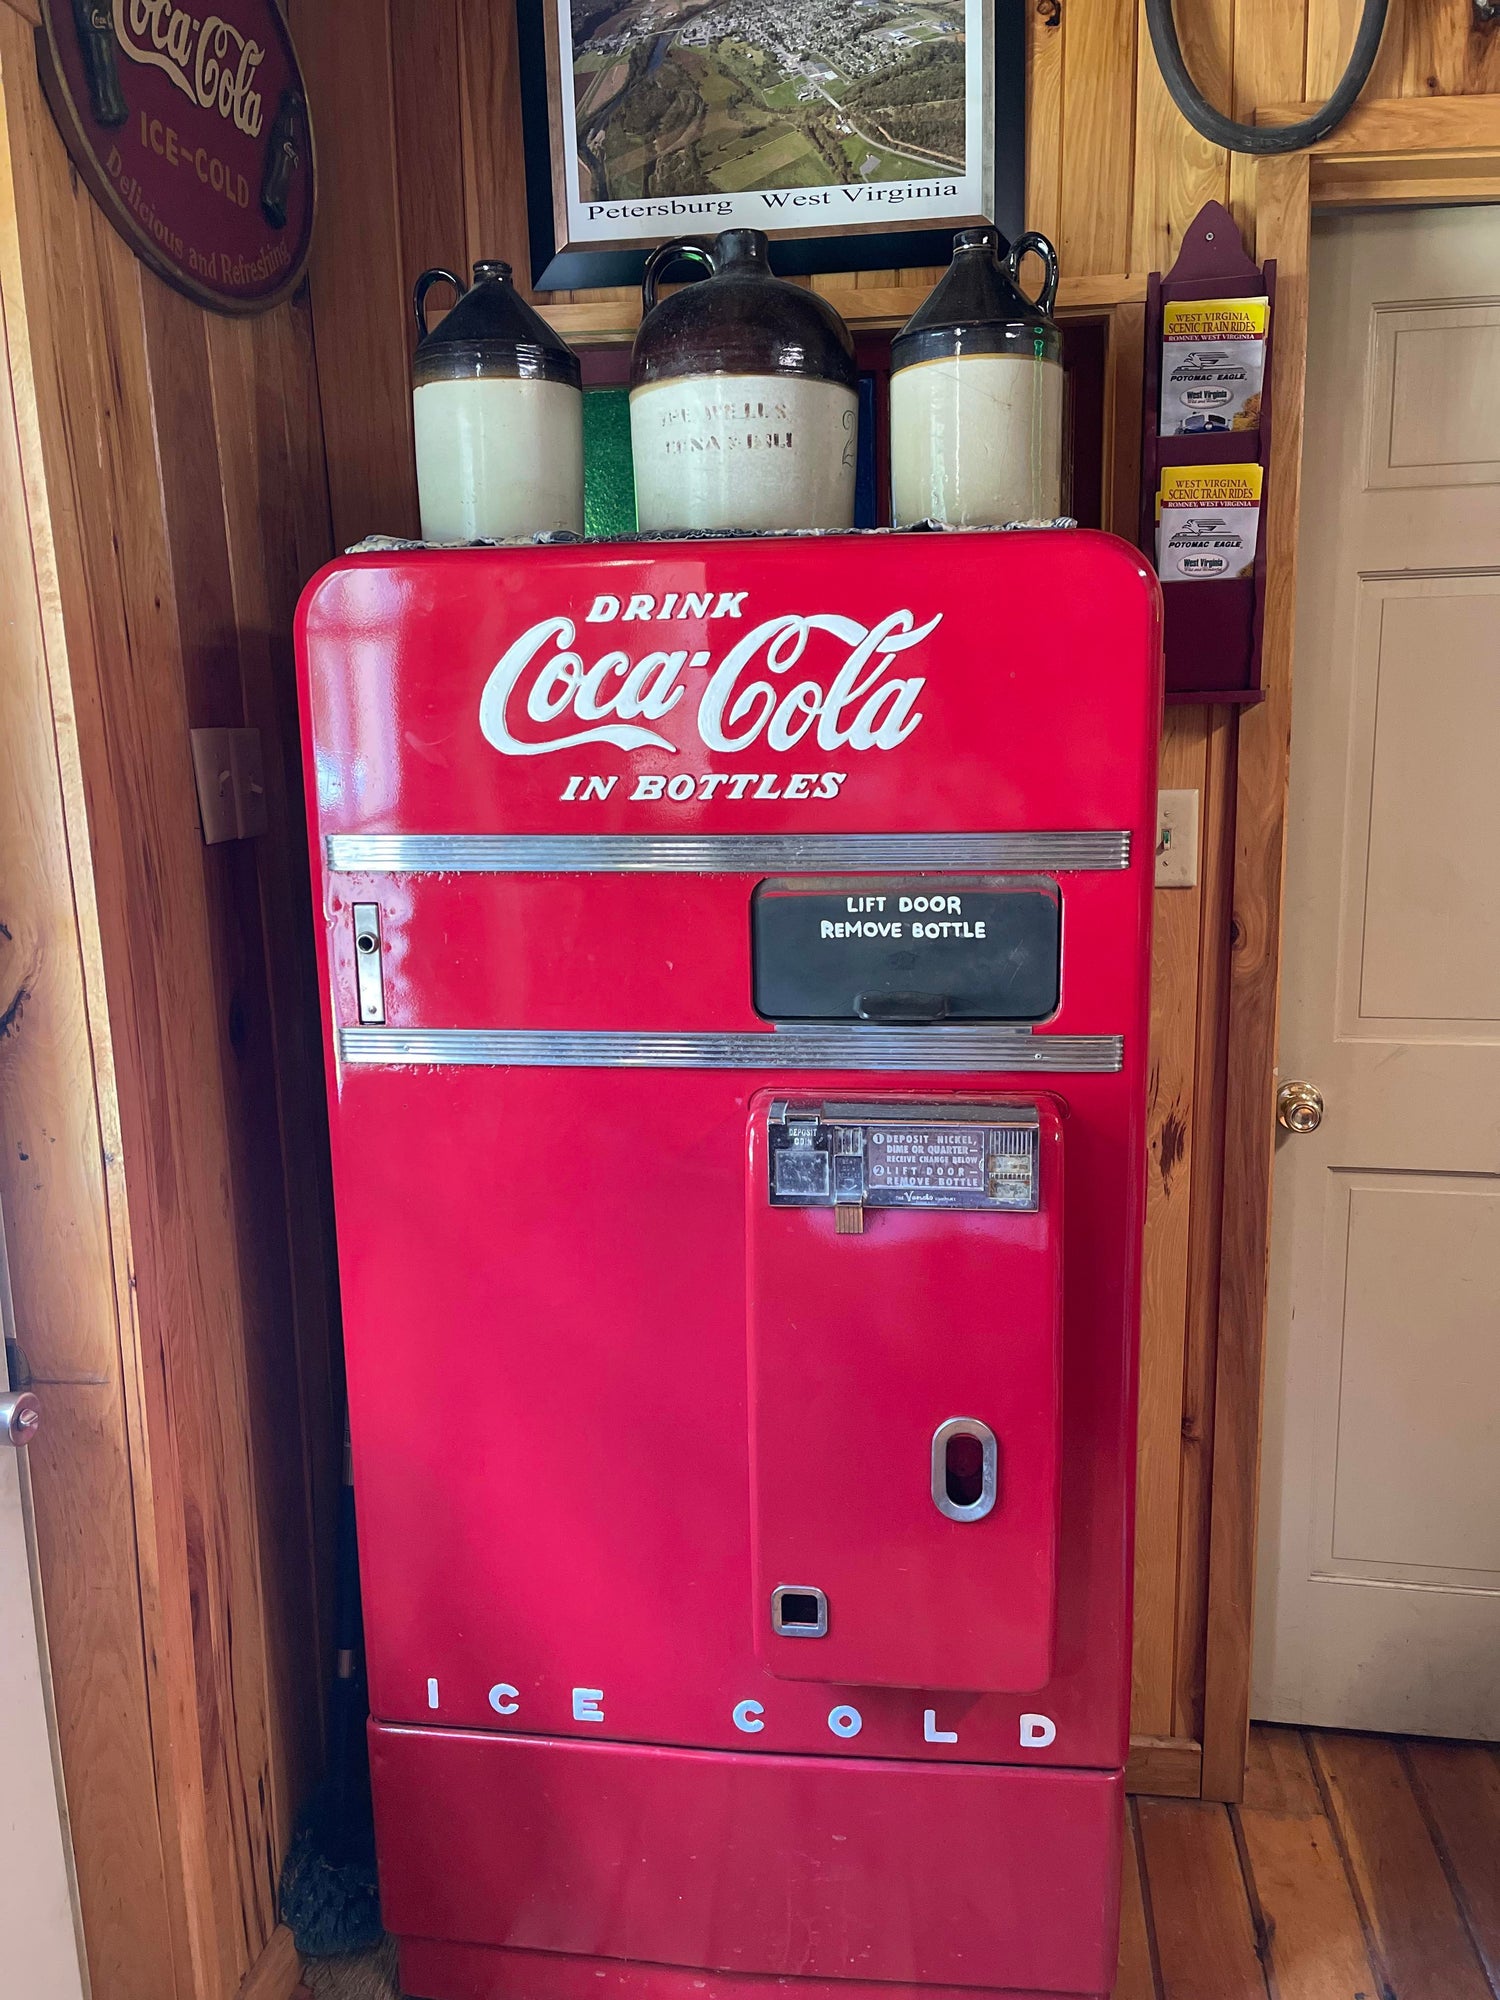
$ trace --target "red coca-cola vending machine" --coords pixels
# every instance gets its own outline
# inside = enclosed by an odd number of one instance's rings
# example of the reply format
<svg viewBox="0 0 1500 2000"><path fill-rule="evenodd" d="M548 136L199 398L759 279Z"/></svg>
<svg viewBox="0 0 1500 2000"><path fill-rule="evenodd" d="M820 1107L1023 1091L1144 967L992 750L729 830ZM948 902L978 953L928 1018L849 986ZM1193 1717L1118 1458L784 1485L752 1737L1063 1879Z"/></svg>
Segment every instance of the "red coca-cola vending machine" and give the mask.
<svg viewBox="0 0 1500 2000"><path fill-rule="evenodd" d="M1130 1531L1159 668L1159 592L1136 551L1092 532L774 538L355 554L322 573L302 601L299 647L372 1708L371 1740L383 1903L409 1993L427 2000L727 2000L776 1990L785 2000L1102 1996L1114 1978L1129 1686Z"/></svg>

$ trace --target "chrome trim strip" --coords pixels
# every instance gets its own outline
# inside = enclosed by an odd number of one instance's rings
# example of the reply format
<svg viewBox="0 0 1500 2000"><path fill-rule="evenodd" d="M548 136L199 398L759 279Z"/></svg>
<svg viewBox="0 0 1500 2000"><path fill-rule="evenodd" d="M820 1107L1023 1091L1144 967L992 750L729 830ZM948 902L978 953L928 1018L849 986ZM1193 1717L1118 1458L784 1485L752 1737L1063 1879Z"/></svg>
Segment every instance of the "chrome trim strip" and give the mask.
<svg viewBox="0 0 1500 2000"><path fill-rule="evenodd" d="M1125 869L1130 864L1130 832L1076 830L971 834L619 835L329 835L325 843L327 865L332 872L461 873L562 873L657 872L727 873L1019 869L1048 871Z"/></svg>
<svg viewBox="0 0 1500 2000"><path fill-rule="evenodd" d="M356 1065L741 1069L757 1071L804 1070L1118 1072L1123 1066L1123 1036L1041 1035L1025 1029L957 1024L906 1028L864 1025L783 1027L766 1032L647 1032L343 1027L337 1032L341 1060Z"/></svg>

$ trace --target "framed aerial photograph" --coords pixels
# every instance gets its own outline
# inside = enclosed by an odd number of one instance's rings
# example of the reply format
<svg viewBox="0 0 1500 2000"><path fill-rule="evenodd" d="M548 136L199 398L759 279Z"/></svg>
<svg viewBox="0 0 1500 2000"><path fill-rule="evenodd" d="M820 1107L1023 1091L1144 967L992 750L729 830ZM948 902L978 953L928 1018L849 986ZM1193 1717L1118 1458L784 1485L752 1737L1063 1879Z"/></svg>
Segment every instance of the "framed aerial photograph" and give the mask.
<svg viewBox="0 0 1500 2000"><path fill-rule="evenodd" d="M993 221L1010 237L1022 229L1025 95L1024 0L520 0L518 11L533 285L542 290L638 283L645 249L671 236L710 236L730 227L759 227L778 241L772 260L781 272L869 269L947 262L953 229Z"/></svg>

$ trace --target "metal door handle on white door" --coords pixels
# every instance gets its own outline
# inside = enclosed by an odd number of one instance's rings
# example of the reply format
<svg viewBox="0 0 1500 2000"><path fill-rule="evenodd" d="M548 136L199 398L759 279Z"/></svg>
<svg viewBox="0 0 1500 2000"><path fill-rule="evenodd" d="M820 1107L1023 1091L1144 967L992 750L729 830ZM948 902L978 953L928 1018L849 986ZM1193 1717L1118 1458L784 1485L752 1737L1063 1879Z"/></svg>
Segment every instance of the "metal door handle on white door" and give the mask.
<svg viewBox="0 0 1500 2000"><path fill-rule="evenodd" d="M1278 1124L1289 1133L1300 1135L1317 1130L1324 1116L1324 1101L1321 1093L1315 1086L1305 1081L1296 1080L1283 1083L1277 1092L1276 1115Z"/></svg>
<svg viewBox="0 0 1500 2000"><path fill-rule="evenodd" d="M22 1448L29 1444L40 1426L40 1406L35 1396L26 1390L0 1395L0 1443Z"/></svg>

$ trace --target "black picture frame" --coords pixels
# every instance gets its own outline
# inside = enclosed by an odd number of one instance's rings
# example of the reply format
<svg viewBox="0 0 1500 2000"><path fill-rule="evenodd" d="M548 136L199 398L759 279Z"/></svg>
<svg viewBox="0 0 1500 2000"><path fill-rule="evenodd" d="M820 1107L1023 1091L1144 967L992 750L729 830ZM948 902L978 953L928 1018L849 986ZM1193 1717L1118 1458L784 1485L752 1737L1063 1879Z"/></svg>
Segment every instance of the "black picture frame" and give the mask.
<svg viewBox="0 0 1500 2000"><path fill-rule="evenodd" d="M554 230L552 138L548 91L546 0L517 0L517 13L531 283L535 291L637 286L641 283L646 249L558 250ZM1018 236L1024 227L1026 84L1025 0L993 0L994 207L993 221L1007 240ZM956 224L809 237L772 236L772 265L782 276L947 264Z"/></svg>

